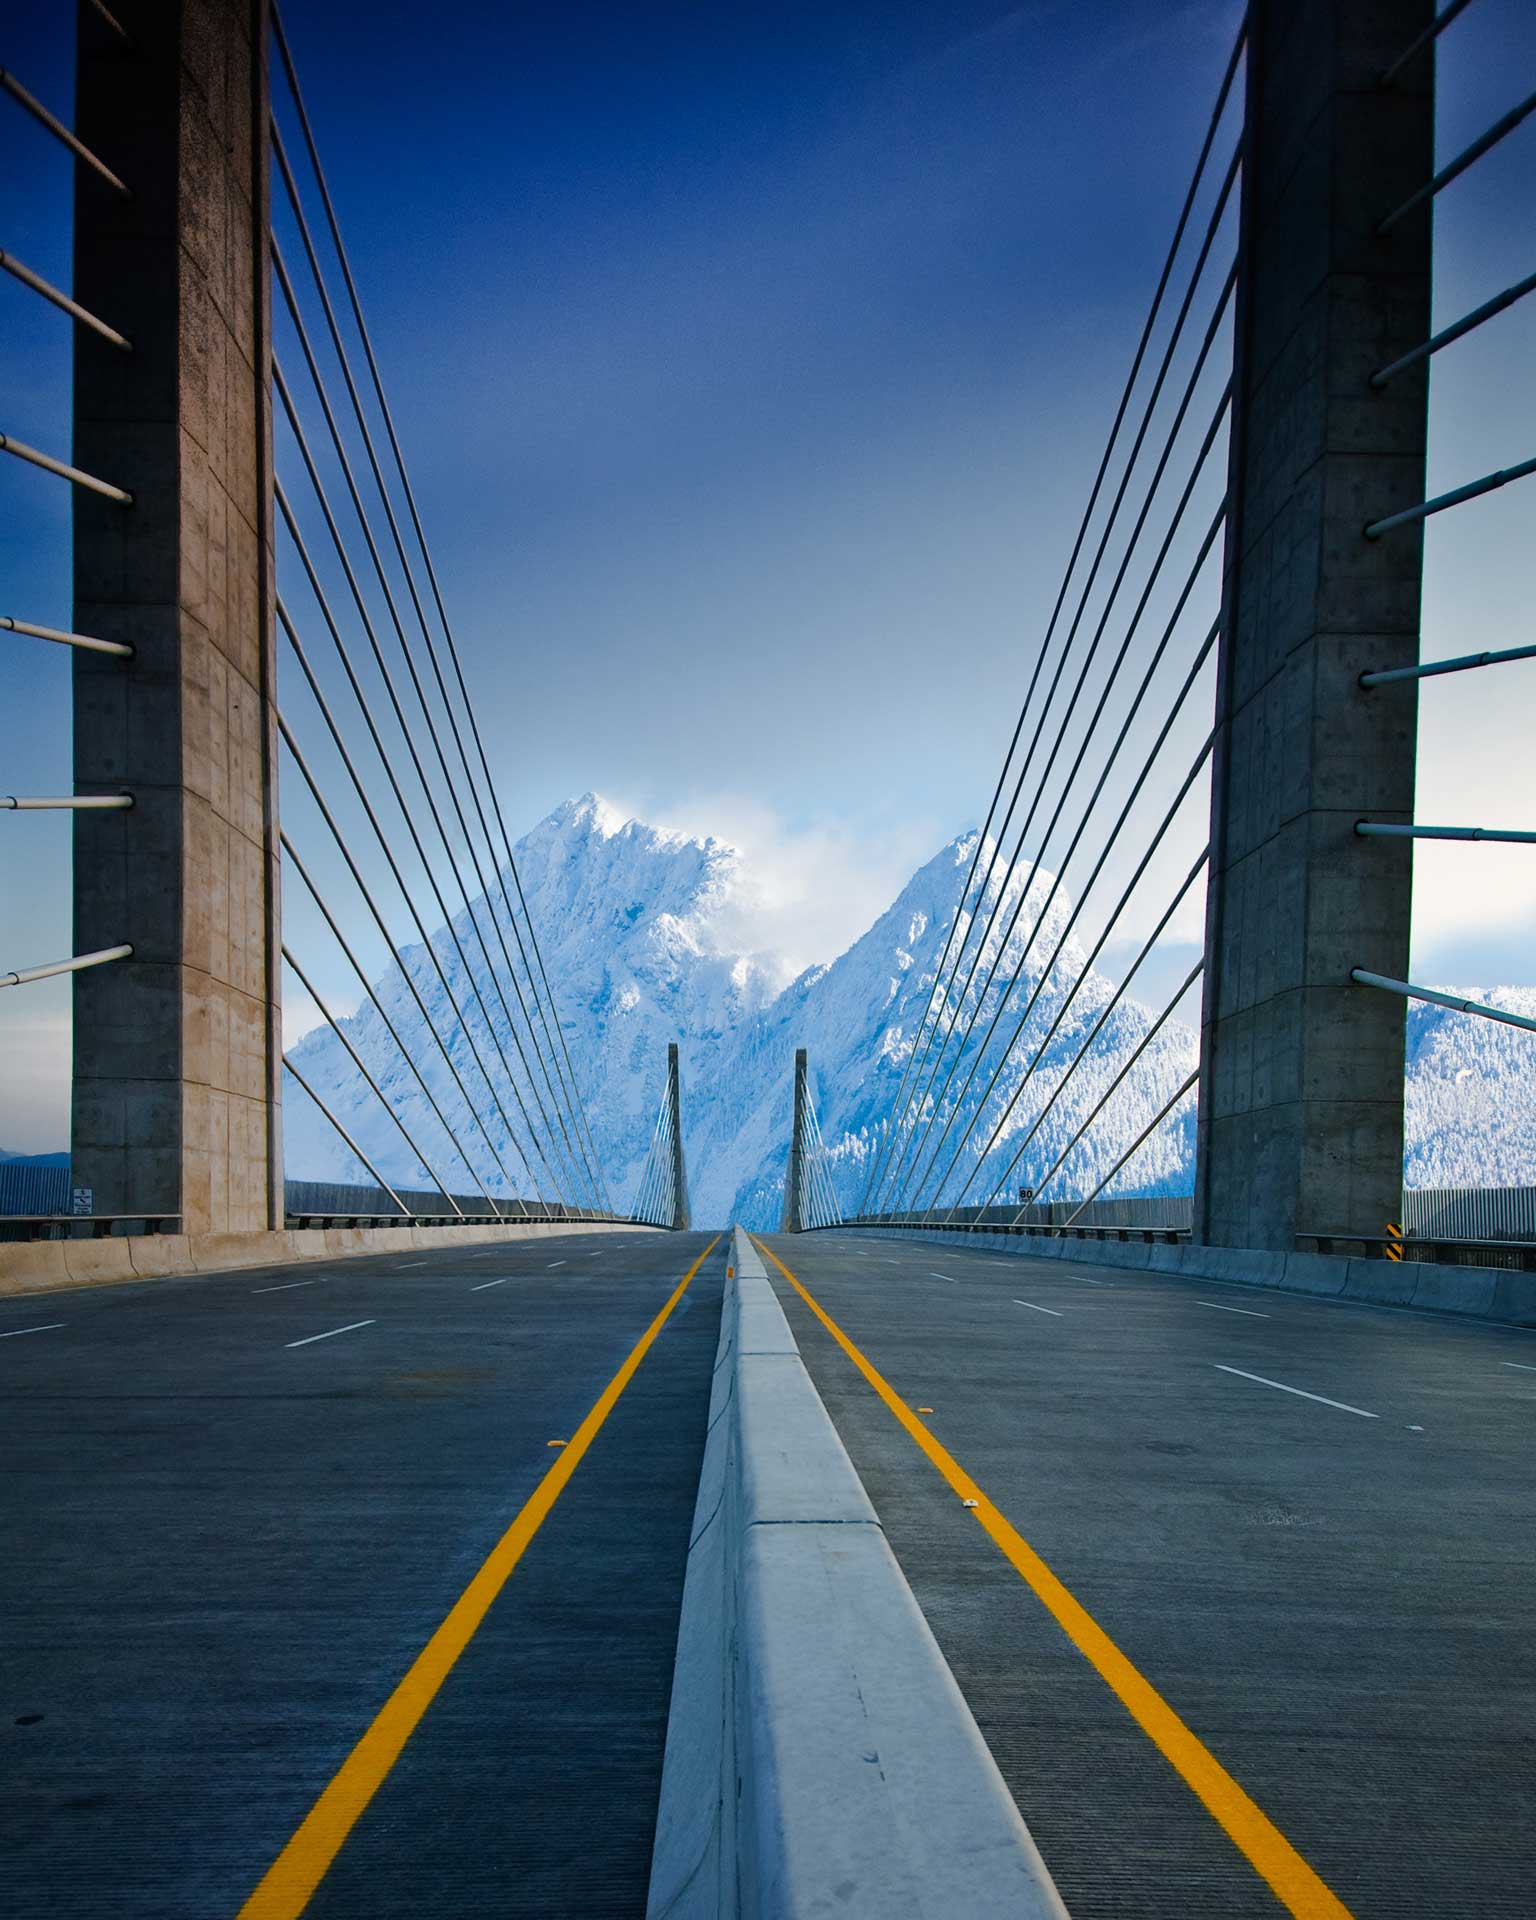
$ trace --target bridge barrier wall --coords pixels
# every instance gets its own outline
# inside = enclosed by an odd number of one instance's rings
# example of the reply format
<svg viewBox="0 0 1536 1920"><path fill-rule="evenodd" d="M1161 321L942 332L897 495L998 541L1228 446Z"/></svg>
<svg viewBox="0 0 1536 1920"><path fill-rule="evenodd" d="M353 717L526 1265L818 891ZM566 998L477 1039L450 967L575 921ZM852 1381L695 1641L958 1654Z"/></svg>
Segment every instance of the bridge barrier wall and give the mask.
<svg viewBox="0 0 1536 1920"><path fill-rule="evenodd" d="M987 1747L894 1558L877 1517L799 1356L797 1345L755 1249L738 1228L733 1243L681 1615L647 1920L789 1920L835 1912L849 1920L918 1920L918 1916L1007 1913L1023 1920L1065 1920L1065 1910Z"/></svg>
<svg viewBox="0 0 1536 1920"><path fill-rule="evenodd" d="M415 1250L427 1250L570 1234L655 1232L654 1228L615 1222L579 1223L534 1221L515 1225L493 1224L447 1227L332 1228L239 1233L114 1235L105 1237L0 1243L0 1296L61 1288L163 1278Z"/></svg>
<svg viewBox="0 0 1536 1920"><path fill-rule="evenodd" d="M937 1244L1000 1251L1025 1259L1056 1259L1103 1267L1124 1268L1400 1307L1408 1307L1524 1325L1536 1325L1536 1273L1438 1263L1167 1244L1082 1240L895 1227L828 1229L838 1233L890 1235Z"/></svg>

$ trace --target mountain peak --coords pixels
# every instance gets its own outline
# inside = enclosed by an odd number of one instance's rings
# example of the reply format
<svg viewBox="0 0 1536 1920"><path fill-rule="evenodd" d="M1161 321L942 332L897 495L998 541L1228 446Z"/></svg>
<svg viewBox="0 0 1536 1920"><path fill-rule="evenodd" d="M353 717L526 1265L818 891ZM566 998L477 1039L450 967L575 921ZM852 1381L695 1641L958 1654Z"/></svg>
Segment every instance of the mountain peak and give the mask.
<svg viewBox="0 0 1536 1920"><path fill-rule="evenodd" d="M558 830L573 828L586 831L594 837L606 840L614 838L631 822L631 818L594 790L589 790L577 798L567 799L558 804L545 818L541 825Z"/></svg>

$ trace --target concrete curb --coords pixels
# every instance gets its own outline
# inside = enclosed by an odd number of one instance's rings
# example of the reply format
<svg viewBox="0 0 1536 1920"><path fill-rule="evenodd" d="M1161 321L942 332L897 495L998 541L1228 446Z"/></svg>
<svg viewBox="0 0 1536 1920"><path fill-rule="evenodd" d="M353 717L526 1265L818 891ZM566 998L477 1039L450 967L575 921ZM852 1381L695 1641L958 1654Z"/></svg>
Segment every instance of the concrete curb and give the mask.
<svg viewBox="0 0 1536 1920"><path fill-rule="evenodd" d="M840 1234L888 1236L947 1246L1001 1251L1022 1259L1047 1259L1220 1281L1263 1289L1310 1294L1384 1306L1403 1307L1522 1325L1536 1324L1536 1275L1495 1268L1311 1254L1113 1241L1085 1241L993 1233L947 1232L940 1228L848 1228L825 1229Z"/></svg>
<svg viewBox="0 0 1536 1920"><path fill-rule="evenodd" d="M1004 1913L1030 1920L1065 1920L1065 1910L987 1747L895 1560L873 1508L811 1381L758 1255L738 1228L733 1243L680 1623L647 1920L792 1920L835 1913L850 1920L894 1920Z"/></svg>
<svg viewBox="0 0 1536 1920"><path fill-rule="evenodd" d="M423 1227L316 1229L199 1235L149 1234L0 1243L0 1296L290 1264L571 1234L653 1232L657 1229L614 1223L539 1222L511 1226Z"/></svg>

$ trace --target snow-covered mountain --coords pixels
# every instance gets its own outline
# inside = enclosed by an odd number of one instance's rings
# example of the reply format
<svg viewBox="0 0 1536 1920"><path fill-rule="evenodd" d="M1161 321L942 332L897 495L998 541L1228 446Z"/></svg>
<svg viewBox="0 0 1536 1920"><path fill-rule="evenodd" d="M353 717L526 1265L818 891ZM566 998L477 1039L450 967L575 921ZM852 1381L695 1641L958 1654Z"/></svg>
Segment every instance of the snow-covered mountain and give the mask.
<svg viewBox="0 0 1536 1920"><path fill-rule="evenodd" d="M1409 1003L1407 1043L1405 1186L1413 1187L1536 1185L1536 1052L1536 1037L1509 1026L1420 1003ZM1447 985L1440 990L1531 1019L1536 1017L1536 987L1477 988Z"/></svg>
<svg viewBox="0 0 1536 1920"><path fill-rule="evenodd" d="M728 935L750 877L736 848L627 820L592 794L560 806L518 843L516 858L600 1159L617 1203L627 1202L639 1177L662 1084L667 1041L681 1043L686 1154L695 1220L776 1225L788 1135L793 1050L806 1046L820 1119L845 1209L855 1208L914 1042L975 847L974 835L951 842L915 874L893 905L839 958L788 981L774 957L736 952ZM996 1018L999 1037L969 1084L975 1044L950 1080L948 1061L930 1093L940 1116L922 1156L928 1192L959 1147L944 1193L970 1201L1040 1183L1152 1024L1148 1010L1128 997L1108 1012L1103 1032L1037 1128L1034 1123L1115 992L1066 931L1072 902L1043 871L1020 909L1017 878L993 924L964 1000L963 1021L981 1000L977 1039ZM1498 1085L1524 1075L1528 1036L1418 1005L1410 1011L1409 1177L1412 1184L1499 1183L1536 1179L1536 1120L1529 1103L1500 1100ZM530 1179L508 1135L528 1136L512 1100L478 1132L455 1078L482 1096L480 1069L423 948L403 952L414 988L448 1042L451 1067L430 1037L410 985L393 967L375 988L433 1092L440 1119L370 1006L345 1027L425 1155L457 1191L473 1190L443 1118L490 1188L553 1191L543 1166ZM1050 1186L1052 1198L1090 1192L1194 1066L1198 1038L1190 1026L1170 1021L1150 1043ZM315 1030L294 1052L301 1071L387 1178L416 1187L433 1185L328 1028ZM471 976L516 1067L512 1031L465 913L433 945L494 1078L500 1060L470 987ZM366 1172L292 1080L285 1101L286 1162L293 1177L367 1180ZM1194 1108L1187 1100L1108 1191L1126 1193L1188 1192L1192 1183ZM993 1085L992 1064L1026 1012L1025 1038ZM1536 989L1502 989L1495 1003L1536 1011ZM488 947L501 951L487 905L475 903ZM975 1154L1001 1118L997 1147L983 1168ZM1490 1117L1473 1114L1469 1086Z"/></svg>

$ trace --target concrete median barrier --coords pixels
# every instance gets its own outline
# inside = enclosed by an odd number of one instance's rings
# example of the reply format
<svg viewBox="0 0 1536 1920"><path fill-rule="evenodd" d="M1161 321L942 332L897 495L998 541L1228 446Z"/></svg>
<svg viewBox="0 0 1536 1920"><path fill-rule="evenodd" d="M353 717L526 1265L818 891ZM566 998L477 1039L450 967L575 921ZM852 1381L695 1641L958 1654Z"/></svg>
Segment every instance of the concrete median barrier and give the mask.
<svg viewBox="0 0 1536 1920"><path fill-rule="evenodd" d="M857 1920L1007 1914L1026 1920L1064 1920L1065 1910L990 1753L897 1564L875 1513L800 1358L793 1336L755 1250L738 1230L733 1243L682 1608L647 1920L788 1920L833 1913Z"/></svg>

